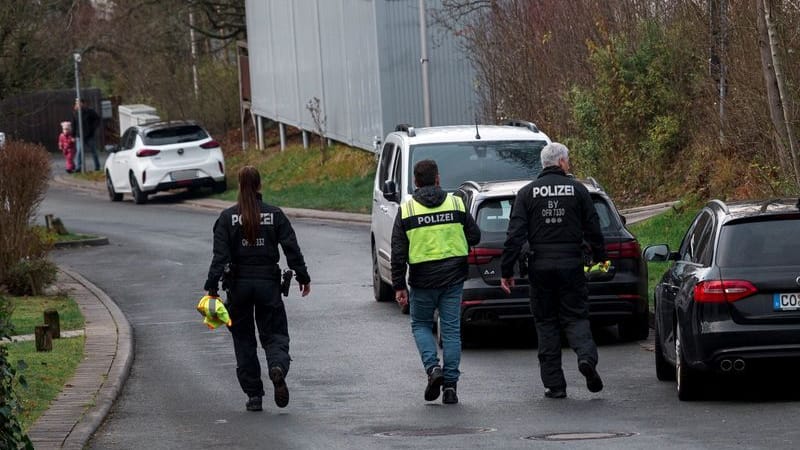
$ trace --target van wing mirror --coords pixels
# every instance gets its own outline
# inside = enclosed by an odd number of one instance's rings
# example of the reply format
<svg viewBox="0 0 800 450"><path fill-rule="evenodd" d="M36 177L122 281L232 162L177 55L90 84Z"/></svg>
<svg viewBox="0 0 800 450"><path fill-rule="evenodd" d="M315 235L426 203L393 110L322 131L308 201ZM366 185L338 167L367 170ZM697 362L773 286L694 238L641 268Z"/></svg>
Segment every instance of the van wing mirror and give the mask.
<svg viewBox="0 0 800 450"><path fill-rule="evenodd" d="M384 184L382 192L385 199L394 202L399 203L399 194L397 191L397 187L395 181L391 180L386 180Z"/></svg>

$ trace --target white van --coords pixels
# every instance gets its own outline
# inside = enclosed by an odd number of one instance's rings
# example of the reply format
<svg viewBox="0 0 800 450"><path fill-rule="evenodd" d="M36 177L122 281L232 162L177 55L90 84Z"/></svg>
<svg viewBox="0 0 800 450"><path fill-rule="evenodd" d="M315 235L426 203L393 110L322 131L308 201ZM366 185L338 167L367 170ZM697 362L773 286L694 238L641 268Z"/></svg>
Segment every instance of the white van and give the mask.
<svg viewBox="0 0 800 450"><path fill-rule="evenodd" d="M551 140L532 123L520 121L510 121L503 125L471 125L416 128L405 125L398 125L395 131L388 134L381 147L374 185L371 221L372 267L374 295L377 301L390 301L395 298L391 283L391 238L394 220L401 203L411 197L415 188L413 184L413 167L419 160L430 159L436 160L440 174L440 186L446 191L453 192L465 181L533 180L541 170L540 151Z"/></svg>

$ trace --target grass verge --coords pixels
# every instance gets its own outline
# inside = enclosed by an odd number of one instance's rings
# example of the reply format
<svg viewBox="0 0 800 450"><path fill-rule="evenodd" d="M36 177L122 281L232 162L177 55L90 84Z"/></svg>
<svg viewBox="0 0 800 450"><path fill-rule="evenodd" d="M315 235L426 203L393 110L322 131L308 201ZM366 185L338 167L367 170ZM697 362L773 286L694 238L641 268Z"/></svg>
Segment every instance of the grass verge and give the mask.
<svg viewBox="0 0 800 450"><path fill-rule="evenodd" d="M83 180L87 181L100 182L105 182L105 174L103 170L97 171L88 171L84 173L78 172L71 174L72 177Z"/></svg>
<svg viewBox="0 0 800 450"><path fill-rule="evenodd" d="M3 344L8 348L8 359L26 381L27 386L16 386L15 390L23 407L23 412L20 418L23 428L27 430L46 409L50 403L61 391L66 383L73 375L77 366L83 357L84 337L53 339L53 350L49 352L36 352L35 342L31 341ZM8 297L13 307L10 319L14 327L14 335L33 334L35 326L43 323L43 312L47 309L56 309L59 313L61 331L84 328L84 320L76 303L67 296L31 296L29 297ZM19 364L19 360L24 361L24 365Z"/></svg>
<svg viewBox="0 0 800 450"><path fill-rule="evenodd" d="M68 233L64 235L55 234L54 242L67 242L97 238L98 236L82 234Z"/></svg>
<svg viewBox="0 0 800 450"><path fill-rule="evenodd" d="M61 331L80 329L84 327L84 320L76 303L68 296L53 296L10 297L13 307L13 311L11 317L11 321L14 326L14 331L16 335L33 334L35 326L43 324L43 312L48 309L54 309L58 311Z"/></svg>
<svg viewBox="0 0 800 450"><path fill-rule="evenodd" d="M697 213L697 207L681 203L679 207L671 209L667 212L646 220L629 226L630 230L638 239L643 250L648 245L663 244L669 245L671 251L677 251L683 236ZM664 273L672 262L648 262L648 297L652 310L653 304L653 294L655 285L659 282Z"/></svg>
<svg viewBox="0 0 800 450"><path fill-rule="evenodd" d="M238 186L236 176L240 167L247 165L252 165L258 168L262 177L262 193L266 202L283 207L306 208L364 213L368 213L371 209L372 187L376 162L373 154L365 151L341 145L336 145L328 149L328 158L323 162L319 148L304 149L300 146L290 146L284 151L273 150L261 151L251 149L246 152L239 152L226 156L229 190L217 197L231 201L236 200Z"/></svg>
<svg viewBox="0 0 800 450"><path fill-rule="evenodd" d="M49 352L37 352L33 341L8 344L9 359L15 367L19 368L18 360L23 360L27 367L23 370L18 370L18 374L25 378L28 387L16 386L16 393L23 407L23 413L19 418L24 430L28 430L47 408L50 403L61 391L66 383L73 375L77 366L83 357L84 336L74 338L53 340L53 350Z"/></svg>

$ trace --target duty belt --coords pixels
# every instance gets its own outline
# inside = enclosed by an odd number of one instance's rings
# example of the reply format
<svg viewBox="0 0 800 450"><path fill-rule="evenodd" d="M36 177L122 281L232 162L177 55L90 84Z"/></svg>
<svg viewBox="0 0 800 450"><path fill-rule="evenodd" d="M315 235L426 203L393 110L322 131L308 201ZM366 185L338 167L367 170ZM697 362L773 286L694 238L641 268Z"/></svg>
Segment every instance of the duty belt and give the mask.
<svg viewBox="0 0 800 450"><path fill-rule="evenodd" d="M237 278L258 279L269 279L278 280L281 276L279 267L276 263L275 265L237 265L237 271L236 276Z"/></svg>

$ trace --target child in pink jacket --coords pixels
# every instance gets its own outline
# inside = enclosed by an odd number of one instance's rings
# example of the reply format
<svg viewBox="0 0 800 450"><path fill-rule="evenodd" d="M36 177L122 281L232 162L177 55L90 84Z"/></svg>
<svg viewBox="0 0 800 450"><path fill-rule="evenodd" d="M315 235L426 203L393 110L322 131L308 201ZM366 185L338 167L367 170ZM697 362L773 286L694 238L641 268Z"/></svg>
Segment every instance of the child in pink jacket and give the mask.
<svg viewBox="0 0 800 450"><path fill-rule="evenodd" d="M73 173L75 170L74 158L76 154L76 141L72 133L71 121L65 121L61 123L62 131L59 136L58 143L59 148L66 159L66 169L67 173Z"/></svg>

